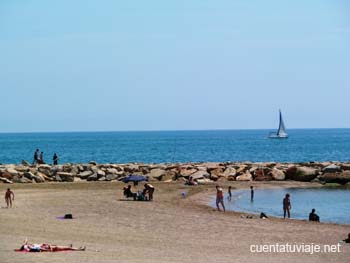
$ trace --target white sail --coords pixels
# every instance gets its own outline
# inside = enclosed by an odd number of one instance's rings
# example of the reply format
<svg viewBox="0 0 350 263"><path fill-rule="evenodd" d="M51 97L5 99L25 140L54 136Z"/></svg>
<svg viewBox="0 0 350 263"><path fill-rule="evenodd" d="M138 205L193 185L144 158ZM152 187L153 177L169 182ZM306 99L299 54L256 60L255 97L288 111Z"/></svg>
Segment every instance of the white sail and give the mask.
<svg viewBox="0 0 350 263"><path fill-rule="evenodd" d="M275 138L279 139L284 138L288 138L288 134L287 134L286 130L282 116L281 110L279 110L279 124L278 131L276 132L270 133L269 138Z"/></svg>
<svg viewBox="0 0 350 263"><path fill-rule="evenodd" d="M285 137L289 135L288 134L287 135L284 123L282 116L281 111L279 111L279 126L277 134L277 136L281 137Z"/></svg>

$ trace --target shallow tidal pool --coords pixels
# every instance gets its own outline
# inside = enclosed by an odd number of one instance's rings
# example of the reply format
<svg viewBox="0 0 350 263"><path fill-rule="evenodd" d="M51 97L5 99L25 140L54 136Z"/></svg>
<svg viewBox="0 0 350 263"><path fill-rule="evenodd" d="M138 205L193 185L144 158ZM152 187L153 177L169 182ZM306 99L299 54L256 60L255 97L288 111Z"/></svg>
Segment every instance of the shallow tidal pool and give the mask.
<svg viewBox="0 0 350 263"><path fill-rule="evenodd" d="M232 191L232 200L228 201L228 196L226 193L224 203L227 210L260 214L262 212L269 216L283 217L283 210L282 201L286 194L289 192L292 206L291 213L291 218L304 220L308 220L308 216L312 208L316 208L316 212L320 217L320 222L327 222L343 224L350 224L350 189L336 188L323 188L288 188L266 189L255 189L254 194L254 201L251 203L250 196L250 189L242 190L236 190ZM211 202L211 207L216 207L215 198Z"/></svg>

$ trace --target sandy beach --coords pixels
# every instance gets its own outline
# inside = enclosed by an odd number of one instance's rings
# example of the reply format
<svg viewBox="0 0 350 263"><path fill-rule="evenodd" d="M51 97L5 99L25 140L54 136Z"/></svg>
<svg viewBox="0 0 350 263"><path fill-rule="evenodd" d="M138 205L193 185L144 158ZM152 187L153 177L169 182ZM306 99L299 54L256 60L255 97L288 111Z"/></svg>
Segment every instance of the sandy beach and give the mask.
<svg viewBox="0 0 350 263"><path fill-rule="evenodd" d="M126 185L118 182L96 182L90 183L83 182L79 183L57 183L0 185L0 190L2 194L9 185L15 193L14 209L1 208L0 213L0 262L163 262L346 262L350 257L350 244L341 244L340 253L316 253L312 255L308 253L250 253L250 245L295 243L318 244L322 246L326 244L335 245L350 232L350 225L321 224L295 220L270 219L266 220L241 218L242 213L228 212L218 212L208 206L208 201L213 196L215 185L189 187L179 183L155 183L156 190L154 202L144 202L124 201L121 189ZM46 242L59 245L87 246L87 250L83 252L31 253L14 252L21 244L26 237L34 243ZM257 187L273 187L310 186L310 183L287 182L253 182ZM231 185L235 188L248 188L250 184L245 182L225 183L225 187ZM59 220L55 218L71 212L76 219L70 220ZM182 192L188 193L185 199L181 196Z"/></svg>

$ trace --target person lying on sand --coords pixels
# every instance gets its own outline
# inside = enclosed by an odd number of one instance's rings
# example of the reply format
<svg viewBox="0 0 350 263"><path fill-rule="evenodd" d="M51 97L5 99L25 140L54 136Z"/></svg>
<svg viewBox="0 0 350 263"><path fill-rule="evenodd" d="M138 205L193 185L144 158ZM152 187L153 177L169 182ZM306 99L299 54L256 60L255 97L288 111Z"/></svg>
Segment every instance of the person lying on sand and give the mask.
<svg viewBox="0 0 350 263"><path fill-rule="evenodd" d="M50 252L69 251L85 251L86 249L86 247L85 246L78 248L74 248L72 245L68 246L61 246L53 245L45 243L39 244L32 244L28 243L28 240L25 240L23 244L20 248L19 251L32 252Z"/></svg>

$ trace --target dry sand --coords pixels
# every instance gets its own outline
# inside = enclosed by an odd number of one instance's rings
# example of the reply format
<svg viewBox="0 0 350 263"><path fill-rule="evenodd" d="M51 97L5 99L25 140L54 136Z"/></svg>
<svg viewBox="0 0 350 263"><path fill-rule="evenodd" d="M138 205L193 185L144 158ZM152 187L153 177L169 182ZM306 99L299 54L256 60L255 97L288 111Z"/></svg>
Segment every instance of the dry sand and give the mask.
<svg viewBox="0 0 350 263"><path fill-rule="evenodd" d="M350 232L350 225L322 224L293 220L270 219L266 220L241 218L240 213L227 212L229 213L218 212L207 206L208 199L214 192L214 186L187 187L176 183L156 183L155 201L151 202L122 201L122 188L125 184L117 183L76 183L0 185L0 192L4 193L9 185L16 194L14 209L0 209L0 262L27 262L188 262L336 262L350 262L350 245L342 244L340 253L320 253L311 255L306 253L250 253L250 246L254 244L297 243L336 244ZM87 252L30 253L14 252L26 237L31 241L37 243L47 242L60 245L67 245L71 243L75 246L87 245ZM261 187L303 186L307 184L291 182L273 183L253 183ZM71 212L77 219L71 220L59 220L55 218ZM238 188L249 188L249 183L232 182L232 186ZM183 191L189 192L186 198L180 197Z"/></svg>

